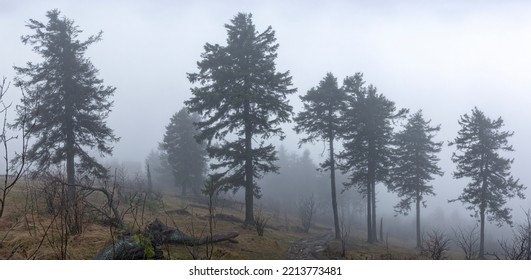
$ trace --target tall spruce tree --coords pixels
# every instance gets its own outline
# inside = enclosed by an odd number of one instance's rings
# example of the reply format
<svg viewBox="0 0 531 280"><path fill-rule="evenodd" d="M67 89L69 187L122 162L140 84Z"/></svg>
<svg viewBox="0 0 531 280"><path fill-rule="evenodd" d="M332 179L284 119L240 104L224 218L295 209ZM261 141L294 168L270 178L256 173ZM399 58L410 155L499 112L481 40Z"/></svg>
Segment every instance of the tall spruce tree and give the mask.
<svg viewBox="0 0 531 280"><path fill-rule="evenodd" d="M175 113L172 117L169 124L166 126L166 130L161 147L165 153L165 157L171 167L176 186L181 188L182 196L186 195L189 187L195 195L199 194L202 187L206 170L206 154L205 145L196 141L195 136L199 133L193 122L199 122L201 118L196 114L189 115L186 108L182 108L179 112Z"/></svg>
<svg viewBox="0 0 531 280"><path fill-rule="evenodd" d="M498 152L508 152L513 151L513 147L508 144L508 138L512 136L515 132L502 131L503 121L500 116L496 121L486 117L484 113L476 108L474 108L471 115L466 114L460 117L458 122L461 127L456 138L450 145L455 145L458 152L453 154L452 159L457 165L456 170L453 174L454 178L458 179L466 177L471 178L471 182L464 188L462 194L449 202L460 201L464 204L468 204L467 209L473 210L480 223L480 241L479 258L483 258L485 253L484 239L485 229L485 217L490 221L495 221L500 226L504 223L512 224L511 217L511 209L505 206L507 199L516 196L524 198L523 190L525 189L518 179L514 179L510 172L510 167L514 160L502 157Z"/></svg>
<svg viewBox="0 0 531 280"><path fill-rule="evenodd" d="M290 120L292 109L287 100L287 95L297 92L292 86L290 72L276 72L275 62L278 46L276 42L275 33L270 26L262 33L257 32L251 14L238 13L226 26L227 32L227 46L205 44L202 60L198 64L199 72L188 74L189 81L200 85L191 89L193 97L185 103L190 111L199 113L204 119L197 123L200 130L199 140L208 140L208 152L210 157L217 160L210 167L225 174L221 182L226 188L235 189L245 186L245 224L254 224L253 200L255 196L259 196L260 190L254 179L262 177L264 173L277 171L278 167L274 163L277 159L274 145L264 143L270 137L276 135L283 139L285 135L279 125Z"/></svg>
<svg viewBox="0 0 531 280"><path fill-rule="evenodd" d="M310 89L305 95L300 97L303 103L304 110L298 114L294 120L297 124L294 129L298 133L306 133L307 137L301 139L299 145L310 142L311 143L322 140L328 143L329 155L327 160L321 164L321 168L330 171L330 181L335 232L335 236L337 239L341 238L338 215L336 191L336 183L335 174L336 164L334 148L334 141L340 138L342 126L341 116L346 106L346 95L338 86L337 80L332 73L328 73L324 79L320 82L318 87Z"/></svg>
<svg viewBox="0 0 531 280"><path fill-rule="evenodd" d="M389 186L391 190L397 193L401 200L394 208L398 213L407 215L411 209L411 204L415 202L416 218L416 228L417 248L421 248L420 215L420 204L426 207L425 195L434 195L433 186L428 183L434 179L434 175L442 176L444 174L437 164L439 160L436 154L441 151L442 142L433 142L434 134L440 130L440 125L436 126L430 126L430 122L423 119L422 111L418 111L410 117L403 130L395 135L395 150L394 161L395 167L392 171L392 180Z"/></svg>
<svg viewBox="0 0 531 280"><path fill-rule="evenodd" d="M375 187L377 182L388 183L393 165L393 151L392 147L393 131L393 120L404 117L407 112L404 108L397 112L394 103L386 98L383 94L378 94L376 88L371 85L365 87L362 74L358 73L345 79L343 88L348 96L347 109L343 117L345 121L344 132L344 149L339 156L343 161L341 168L344 173L349 173L348 182L344 183L346 189L357 186L367 199L367 213L368 243L377 242L376 219L376 194Z"/></svg>
<svg viewBox="0 0 531 280"><path fill-rule="evenodd" d="M106 175L107 171L95 158L88 153L87 149L97 152L101 155L111 155L113 149L110 143L118 141L113 132L106 124L106 120L113 104L109 99L116 89L110 86L104 86L103 80L98 78L98 71L88 59L84 57L86 49L92 44L101 40L102 32L83 41L78 40L81 31L74 21L65 17L60 17L59 10L52 10L46 13L49 22L44 23L31 19L27 25L35 34L22 36L22 43L33 46L33 51L42 56L43 61L38 63L27 62L26 67L14 67L17 73L17 85L25 89L27 96L22 101L15 124L19 126L28 121L35 124L31 132L36 140L27 152L26 160L35 164L37 169L41 170L66 161L66 169L69 201L72 203L76 200L75 179L76 170L82 173L88 173L101 177ZM81 221L73 221L71 232L80 232Z"/></svg>

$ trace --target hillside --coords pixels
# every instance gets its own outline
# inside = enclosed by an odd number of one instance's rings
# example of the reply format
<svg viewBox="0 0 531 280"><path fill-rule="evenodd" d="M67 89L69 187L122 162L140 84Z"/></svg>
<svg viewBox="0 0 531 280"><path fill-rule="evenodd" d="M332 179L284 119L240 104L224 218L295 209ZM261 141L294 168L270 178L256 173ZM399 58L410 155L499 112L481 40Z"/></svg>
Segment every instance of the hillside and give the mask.
<svg viewBox="0 0 531 280"><path fill-rule="evenodd" d="M83 234L66 237L60 221L59 215L47 214L43 192L26 182L14 189L10 195L5 215L0 221L0 259L93 259L99 251L115 242L125 235L133 235L142 231L149 223L157 218L170 227L180 229L183 233L196 238L204 238L209 236L209 212L206 198L185 198L169 193L151 195L131 189L123 190L123 198L118 207L124 218L124 223L130 232L126 233L111 226L105 220L102 214L85 205L85 220ZM238 232L239 236L233 239L213 244L210 251L212 259L229 259L233 260L260 259L415 259L420 257L417 251L385 243L369 244L364 241L362 232L352 231L346 239L345 254L342 254L342 240L334 240L330 228L316 224L312 225L309 233L302 233L297 217L288 216L280 217L267 209L258 209L256 213L267 221L263 236L258 235L255 227L242 227L243 215L243 208L241 203L220 198L216 203L212 230L213 234L221 234L231 232ZM207 246L163 245L165 259L207 259ZM87 200L94 206L104 204L105 198L97 193L91 193Z"/></svg>

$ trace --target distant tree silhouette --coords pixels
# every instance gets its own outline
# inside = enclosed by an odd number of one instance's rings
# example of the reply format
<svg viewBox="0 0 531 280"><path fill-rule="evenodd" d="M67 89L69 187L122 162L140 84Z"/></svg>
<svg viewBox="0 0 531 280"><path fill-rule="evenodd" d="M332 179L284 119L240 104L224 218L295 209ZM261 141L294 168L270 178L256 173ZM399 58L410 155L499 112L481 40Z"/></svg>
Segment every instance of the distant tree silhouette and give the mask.
<svg viewBox="0 0 531 280"><path fill-rule="evenodd" d="M511 209L505 206L507 199L516 196L524 198L523 190L525 189L518 179L514 179L510 172L510 167L514 160L502 157L499 152L508 152L513 151L513 147L508 144L508 138L512 136L515 132L502 131L503 123L501 117L495 120L486 117L484 113L476 108L474 108L471 115L466 114L460 117L459 122L461 127L456 138L450 145L455 145L458 151L452 155L453 162L457 164L456 170L453 174L454 178L458 179L466 177L471 178L471 182L464 188L462 194L449 202L458 201L468 205L467 209L474 210L476 219L479 217L480 227L480 239L479 258L483 258L485 253L484 245L485 221L486 216L489 221L496 221L500 227L503 223L512 224L511 217Z"/></svg>
<svg viewBox="0 0 531 280"><path fill-rule="evenodd" d="M195 136L199 133L193 122L200 122L200 117L196 114L189 115L186 108L183 108L171 117L170 123L166 126L166 130L161 147L165 153L165 157L171 167L172 172L176 185L181 188L182 196L187 195L187 189L192 187L192 191L197 195L202 187L206 170L206 154L205 145L196 141Z"/></svg>
<svg viewBox="0 0 531 280"><path fill-rule="evenodd" d="M78 40L81 31L74 21L65 17L60 17L59 10L50 10L46 15L48 22L44 23L31 19L27 25L35 34L22 36L22 42L33 47L34 51L42 57L43 61L39 63L28 62L25 67L14 67L18 75L16 79L17 85L25 89L27 96L21 101L15 126L21 127L25 120L35 124L31 132L35 140L27 152L27 160L35 165L37 169L43 170L66 161L66 170L68 189L68 198L71 203L76 202L75 177L76 171L102 177L107 176L107 169L88 153L88 149L97 152L101 155L111 155L113 149L110 143L118 141L113 132L106 124L106 119L114 102L107 101L113 94L116 88L104 85L103 80L97 77L98 71L84 54L88 46L101 40L102 32L83 41ZM70 229L74 233L81 231L81 222L74 214Z"/></svg>
<svg viewBox="0 0 531 280"><path fill-rule="evenodd" d="M397 112L394 103L386 98L383 94L378 94L376 88L371 85L365 88L362 74L358 73L345 79L343 88L348 96L347 109L344 116L345 123L343 151L339 156L343 161L341 168L344 173L349 173L348 182L344 183L346 188L357 187L367 196L367 209L368 243L377 242L376 219L376 195L375 188L376 182L388 183L390 176L390 171L393 165L393 151L392 147L393 131L392 121L403 117L407 113L407 109L402 109Z"/></svg>
<svg viewBox="0 0 531 280"><path fill-rule="evenodd" d="M175 182L171 167L167 159L167 154L163 150L160 143L159 149L150 151L146 158L146 164L150 165L151 176L154 187L169 187L167 186L175 187Z"/></svg>
<svg viewBox="0 0 531 280"><path fill-rule="evenodd" d="M341 235L338 216L338 210L336 192L336 178L335 174L336 164L334 148L334 141L342 136L342 127L341 116L346 106L346 94L338 87L337 80L332 73L328 73L324 79L320 82L318 87L310 89L305 95L300 97L303 103L304 110L298 114L295 118L296 125L294 130L298 133L306 133L307 136L299 141L299 145L310 142L311 143L322 140L328 143L329 156L326 161L321 164L321 168L330 171L330 182L332 198L332 204L335 232L336 239L340 239Z"/></svg>
<svg viewBox="0 0 531 280"><path fill-rule="evenodd" d="M193 97L185 103L190 111L199 113L204 120L197 123L200 130L198 140L208 140L208 154L217 161L210 168L226 173L222 181L227 190L245 187L245 225L254 225L253 201L255 196L259 198L260 190L254 178L261 178L264 173L275 172L279 168L274 164L277 159L274 145L265 145L265 140L275 135L284 138L284 134L279 125L290 120L293 108L288 104L287 95L297 91L292 86L291 77L288 72L281 73L276 71L275 62L278 46L275 42L275 33L270 26L262 33L257 32L253 23L251 14L238 13L226 26L227 32L227 46L205 44L202 60L197 64L200 72L188 74L189 81L200 85L191 89Z"/></svg>
<svg viewBox="0 0 531 280"><path fill-rule="evenodd" d="M322 186L330 183L330 179L325 174L318 171L318 167L312 159L309 150L305 149L301 153L289 152L281 145L277 150L279 160L277 161L279 168L278 173L270 173L266 175L259 181L261 186L263 186L263 195L264 203L272 206L279 205L274 209L277 214L286 214L290 212L295 215L298 214L298 207L295 203L313 192L316 201L316 205L328 205L330 200L330 191ZM323 210L331 214L332 210L330 207L329 211ZM330 220L334 219L330 214ZM321 207L320 210L325 208Z"/></svg>
<svg viewBox="0 0 531 280"><path fill-rule="evenodd" d="M401 200L395 207L396 212L407 215L411 209L411 205L414 201L416 205L416 221L417 249L422 246L420 227L420 207L421 201L425 208L427 203L423 198L428 195L436 195L433 191L433 186L429 184L434 175L442 176L444 174L438 166L437 163L439 159L436 154L441 151L442 142L433 142L434 134L440 130L440 126L431 127L430 122L423 119L422 111L419 111L410 117L403 130L395 135L395 143L396 147L395 151L394 162L395 166L392 171L392 179L390 185L390 189L398 194Z"/></svg>

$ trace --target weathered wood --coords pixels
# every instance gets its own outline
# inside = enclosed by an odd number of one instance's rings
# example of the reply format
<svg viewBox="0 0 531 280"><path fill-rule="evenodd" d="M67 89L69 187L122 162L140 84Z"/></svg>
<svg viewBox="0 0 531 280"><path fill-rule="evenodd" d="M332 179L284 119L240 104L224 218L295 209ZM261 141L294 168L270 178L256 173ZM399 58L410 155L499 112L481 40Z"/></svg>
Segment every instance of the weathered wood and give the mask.
<svg viewBox="0 0 531 280"><path fill-rule="evenodd" d="M240 234L236 232L232 232L203 237L198 239L188 235L176 228L171 228L157 219L147 226L143 233L135 236L128 236L115 242L101 251L96 255L95 259L100 260L116 260L155 259L164 259L163 252L160 248L164 244L181 244L189 246L194 246L203 245L209 243L215 243L233 239Z"/></svg>

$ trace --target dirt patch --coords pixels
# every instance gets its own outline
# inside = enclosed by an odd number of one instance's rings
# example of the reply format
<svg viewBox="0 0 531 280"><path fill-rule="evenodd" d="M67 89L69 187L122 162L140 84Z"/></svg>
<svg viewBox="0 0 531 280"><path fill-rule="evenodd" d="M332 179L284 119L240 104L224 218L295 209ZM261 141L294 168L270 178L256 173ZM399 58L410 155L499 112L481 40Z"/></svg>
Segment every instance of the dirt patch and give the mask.
<svg viewBox="0 0 531 280"><path fill-rule="evenodd" d="M226 221L228 222L240 224L243 224L244 220L240 218L232 215L222 214L223 213L219 213L215 215L215 219L218 220Z"/></svg>
<svg viewBox="0 0 531 280"><path fill-rule="evenodd" d="M190 216L191 214L191 213L187 211L187 210L183 208L183 209L170 210L166 211L166 214L171 215L175 215Z"/></svg>
<svg viewBox="0 0 531 280"><path fill-rule="evenodd" d="M327 244L334 239L333 233L328 233L324 235L306 238L293 242L289 249L288 248L286 259L299 260L313 260L326 259L323 253L324 253L328 246Z"/></svg>

